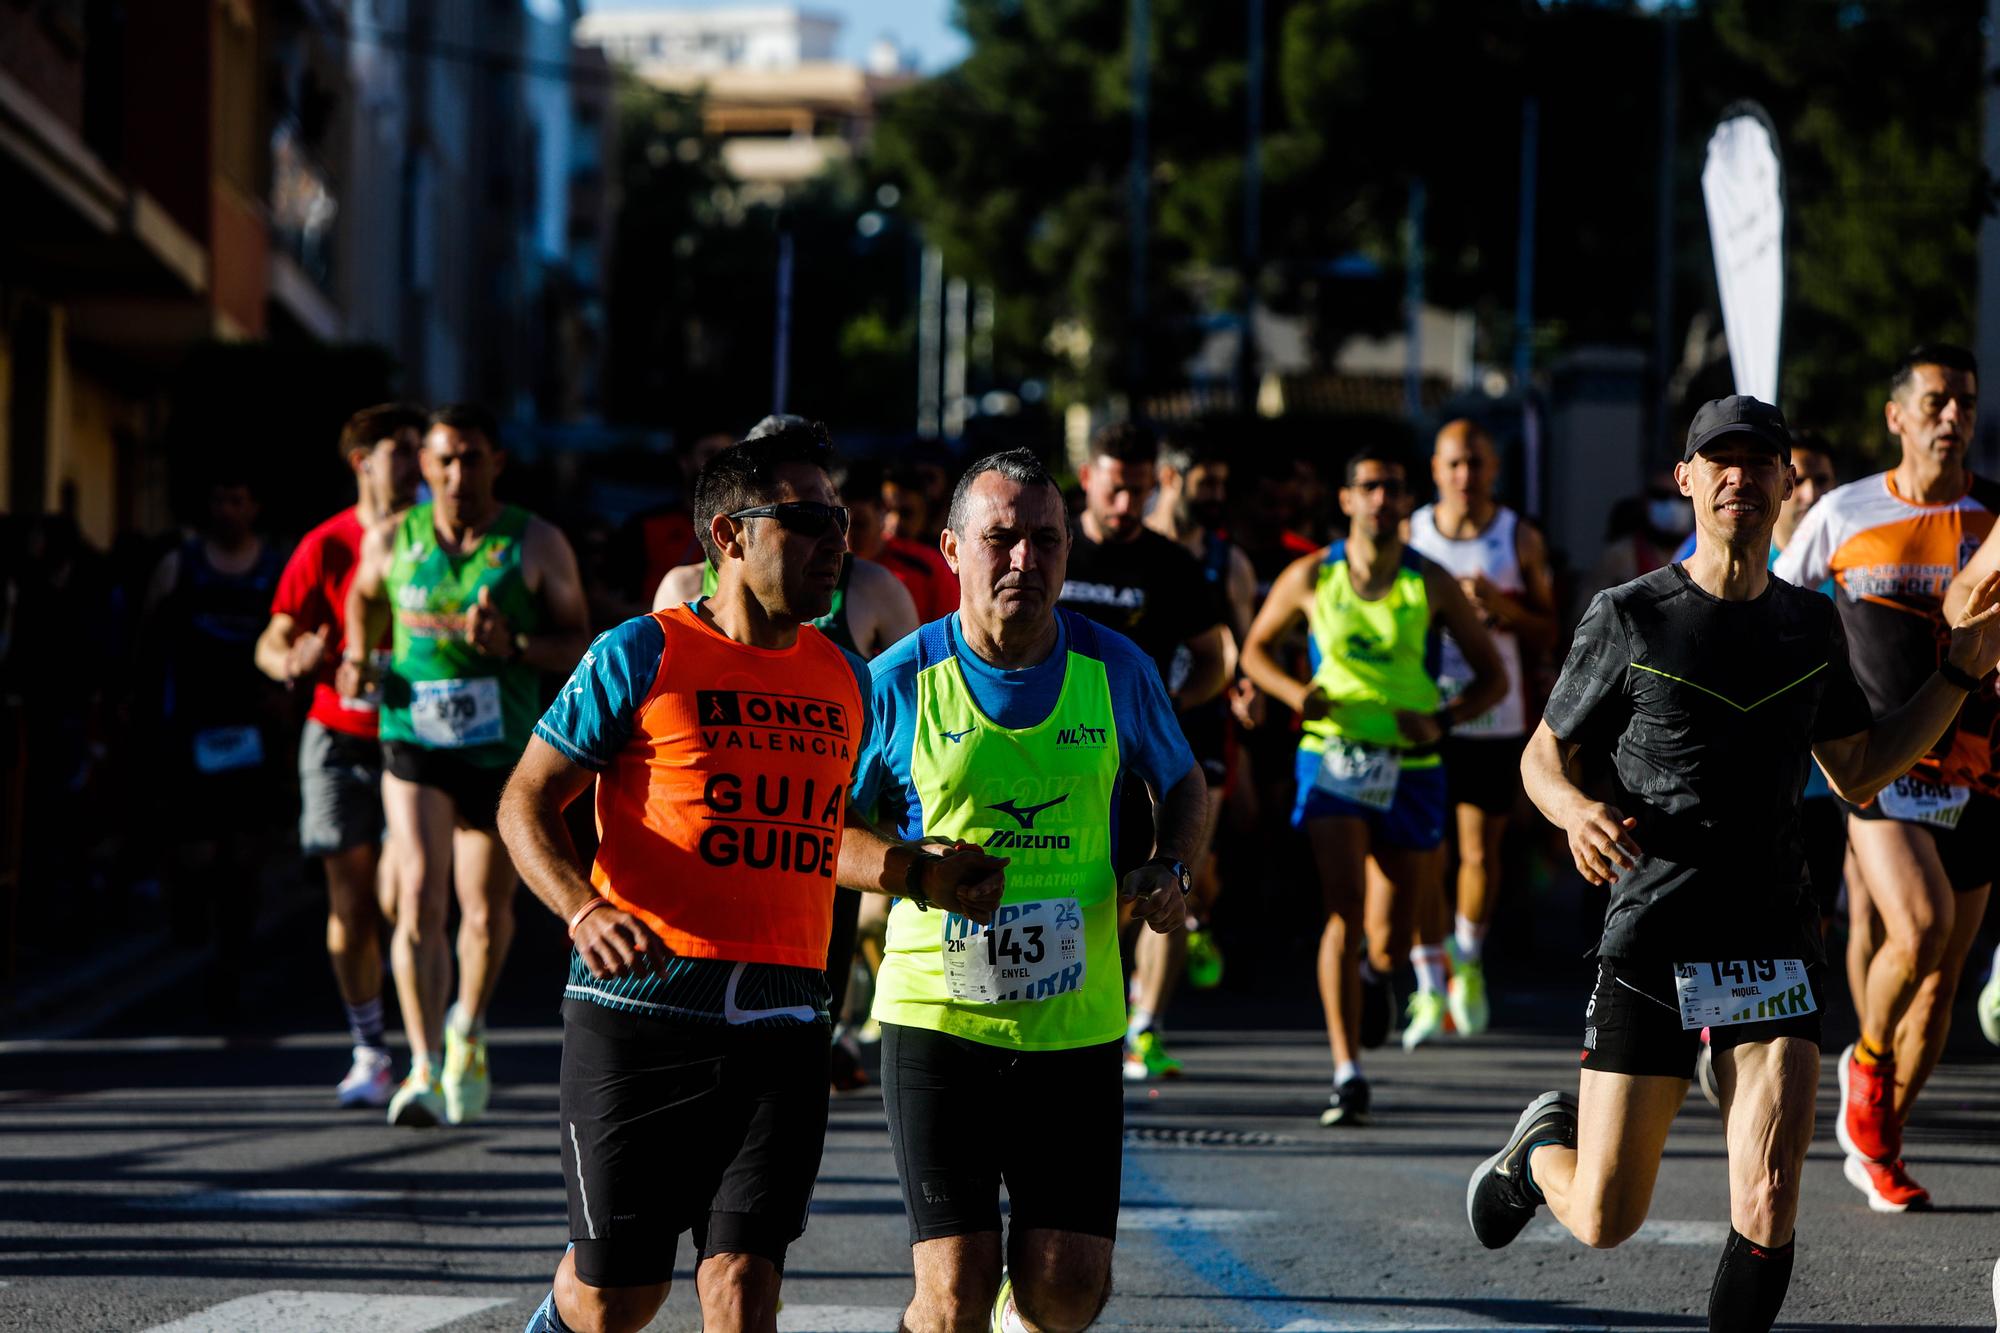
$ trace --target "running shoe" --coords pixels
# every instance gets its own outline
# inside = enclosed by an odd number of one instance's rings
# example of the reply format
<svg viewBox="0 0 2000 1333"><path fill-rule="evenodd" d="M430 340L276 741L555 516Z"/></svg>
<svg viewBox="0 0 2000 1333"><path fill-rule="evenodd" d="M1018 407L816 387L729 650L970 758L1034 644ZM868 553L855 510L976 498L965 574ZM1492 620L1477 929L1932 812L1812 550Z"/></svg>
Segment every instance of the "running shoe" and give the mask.
<svg viewBox="0 0 2000 1333"><path fill-rule="evenodd" d="M2000 968L1996 968L1977 998L1977 1013L1980 1028L1987 1041L1993 1045L2000 1046Z"/></svg>
<svg viewBox="0 0 2000 1333"><path fill-rule="evenodd" d="M1364 1049L1378 1049L1386 1043L1389 1033L1393 996L1388 978L1374 971L1364 963L1360 971L1361 1007L1359 1026L1359 1041Z"/></svg>
<svg viewBox="0 0 2000 1333"><path fill-rule="evenodd" d="M1411 995L1408 1002L1402 1044L1406 1051L1412 1051L1423 1042L1435 1039L1443 1033L1448 1016L1447 996L1435 991L1419 991Z"/></svg>
<svg viewBox="0 0 2000 1333"><path fill-rule="evenodd" d="M1871 1210L1886 1213L1929 1210L1932 1202L1929 1192L1911 1178L1900 1158L1886 1164L1873 1162L1850 1154L1845 1158L1844 1171L1846 1179L1866 1196Z"/></svg>
<svg viewBox="0 0 2000 1333"><path fill-rule="evenodd" d="M1362 1126L1369 1123L1371 1102L1370 1088L1366 1080L1357 1076L1335 1086L1329 1096L1328 1106L1320 1115L1320 1124L1325 1127L1345 1125Z"/></svg>
<svg viewBox="0 0 2000 1333"><path fill-rule="evenodd" d="M1146 1030L1127 1041L1125 1053L1124 1076L1127 1081L1144 1081L1157 1078L1178 1078L1183 1072L1182 1064L1168 1054L1157 1033Z"/></svg>
<svg viewBox="0 0 2000 1333"><path fill-rule="evenodd" d="M1519 1236L1545 1198L1532 1181L1527 1162L1536 1146L1551 1143L1574 1149L1577 1139L1577 1109L1574 1097L1563 1091L1550 1091L1532 1101L1520 1117L1503 1150L1482 1162L1469 1179L1466 1198L1468 1220L1476 1238L1488 1249L1502 1248Z"/></svg>
<svg viewBox="0 0 2000 1333"><path fill-rule="evenodd" d="M414 1066L388 1104L387 1119L389 1124L407 1127L434 1127L446 1120L446 1100L443 1085L431 1075L427 1066Z"/></svg>
<svg viewBox="0 0 2000 1333"><path fill-rule="evenodd" d="M1712 1046L1704 1039L1699 1048L1696 1064L1696 1080L1704 1098L1713 1108L1721 1109L1719 1089L1713 1062ZM1708 1031L1704 1029L1704 1037Z"/></svg>
<svg viewBox="0 0 2000 1333"><path fill-rule="evenodd" d="M1454 945L1447 996L1450 1014L1457 1033L1460 1037L1469 1037L1484 1032L1490 1024L1490 1007L1482 962L1459 958Z"/></svg>
<svg viewBox="0 0 2000 1333"><path fill-rule="evenodd" d="M1894 1064L1888 1058L1866 1066L1856 1059L1856 1046L1852 1044L1843 1053L1838 1066L1841 1106L1835 1125L1837 1142L1847 1154L1879 1163L1893 1162L1900 1156L1901 1132L1893 1116Z"/></svg>
<svg viewBox="0 0 2000 1333"><path fill-rule="evenodd" d="M1198 990L1212 989L1220 984L1224 969L1223 958L1212 932L1206 929L1196 929L1187 933L1186 977L1190 986Z"/></svg>
<svg viewBox="0 0 2000 1333"><path fill-rule="evenodd" d="M351 1068L336 1089L337 1105L342 1108L362 1107L381 1108L387 1105L395 1091L392 1057L386 1049L363 1044L353 1047Z"/></svg>
<svg viewBox="0 0 2000 1333"><path fill-rule="evenodd" d="M487 1040L484 1032L461 1033L456 1022L448 1021L446 1025L446 1051L442 1081L449 1122L455 1125L468 1123L481 1117L487 1109L491 1091Z"/></svg>

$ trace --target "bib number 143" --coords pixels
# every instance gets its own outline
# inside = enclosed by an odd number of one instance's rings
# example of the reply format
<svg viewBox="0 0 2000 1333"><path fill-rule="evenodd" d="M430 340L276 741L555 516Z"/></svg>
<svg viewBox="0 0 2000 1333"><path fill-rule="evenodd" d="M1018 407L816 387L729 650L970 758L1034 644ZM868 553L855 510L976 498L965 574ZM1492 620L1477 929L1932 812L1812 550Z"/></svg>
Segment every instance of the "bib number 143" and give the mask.
<svg viewBox="0 0 2000 1333"><path fill-rule="evenodd" d="M1081 909L1074 898L1004 904L996 910L992 924L984 926L952 912L944 917L942 948L947 989L954 1000L983 1004L1016 1001L1040 1001L1081 988L1085 970L1084 931Z"/></svg>

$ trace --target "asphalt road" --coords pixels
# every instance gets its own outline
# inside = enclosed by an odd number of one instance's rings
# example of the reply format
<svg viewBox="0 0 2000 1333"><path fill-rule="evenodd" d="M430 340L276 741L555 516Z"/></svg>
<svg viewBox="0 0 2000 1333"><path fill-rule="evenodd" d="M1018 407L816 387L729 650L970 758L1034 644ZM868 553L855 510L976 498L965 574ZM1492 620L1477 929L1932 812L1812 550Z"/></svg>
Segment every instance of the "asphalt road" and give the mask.
<svg viewBox="0 0 2000 1333"><path fill-rule="evenodd" d="M330 1105L347 1058L315 929L283 932L251 983L246 1014L226 1037L206 1018L191 982L165 990L87 1038L0 1042L0 1328L118 1330L517 1330L545 1290L566 1234L554 1125L560 930L530 917L495 1015L493 1112L475 1127L408 1132ZM1379 1117L1370 1129L1323 1130L1315 1122L1329 1072L1307 974L1279 975L1298 951L1259 974L1259 993L1195 997L1173 1036L1187 1077L1129 1091L1116 1293L1099 1327L1133 1329L1411 1330L1705 1328L1706 1295L1728 1217L1719 1117L1695 1095L1675 1129L1648 1227L1617 1252L1590 1252L1543 1219L1506 1252L1481 1251L1462 1215L1465 1179L1535 1093L1574 1081L1582 973L1503 992L1499 1031L1474 1041L1371 1055ZM1782 1328L1994 1328L1993 1268L2000 1249L2000 1053L1984 1047L1968 1018L1909 1135L1909 1163L1941 1205L1929 1215L1874 1216L1846 1183L1825 1117L1808 1169L1797 1272ZM905 1225L877 1096L870 1090L837 1097L810 1227L790 1256L781 1329L892 1330L910 1287ZM678 1286L655 1328L694 1329L698 1321L684 1244ZM1019 1108L1060 1135L1061 1106ZM1835 1103L1830 1061L1822 1112Z"/></svg>

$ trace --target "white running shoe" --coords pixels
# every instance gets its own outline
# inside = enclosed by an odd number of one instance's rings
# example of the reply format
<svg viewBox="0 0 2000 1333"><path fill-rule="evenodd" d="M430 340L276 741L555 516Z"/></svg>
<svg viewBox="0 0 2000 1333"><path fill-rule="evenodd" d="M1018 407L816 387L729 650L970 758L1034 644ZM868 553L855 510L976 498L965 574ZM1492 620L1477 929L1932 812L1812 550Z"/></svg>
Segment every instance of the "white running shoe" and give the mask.
<svg viewBox="0 0 2000 1333"><path fill-rule="evenodd" d="M1987 1042L2000 1047L2000 967L1994 973L1977 996L1977 1011L1980 1028Z"/></svg>
<svg viewBox="0 0 2000 1333"><path fill-rule="evenodd" d="M366 1045L355 1045L350 1070L336 1088L337 1105L342 1108L364 1107L381 1108L387 1105L395 1090L392 1055L385 1049Z"/></svg>

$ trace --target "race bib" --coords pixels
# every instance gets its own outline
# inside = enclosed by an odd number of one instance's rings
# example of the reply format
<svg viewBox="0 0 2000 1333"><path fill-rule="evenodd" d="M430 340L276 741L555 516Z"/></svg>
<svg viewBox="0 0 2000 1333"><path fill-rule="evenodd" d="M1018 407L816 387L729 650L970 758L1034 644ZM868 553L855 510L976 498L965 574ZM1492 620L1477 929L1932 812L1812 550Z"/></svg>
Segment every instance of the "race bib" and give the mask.
<svg viewBox="0 0 2000 1333"><path fill-rule="evenodd" d="M1880 792L1878 798L1883 814L1897 821L1919 823L1947 829L1955 828L1967 807L1971 793L1969 788L1939 784L1907 774L1898 778Z"/></svg>
<svg viewBox="0 0 2000 1333"><path fill-rule="evenodd" d="M1393 803L1401 771L1401 757L1399 751L1330 738L1326 743L1314 782L1317 789L1351 802L1379 810L1388 810Z"/></svg>
<svg viewBox="0 0 2000 1333"><path fill-rule="evenodd" d="M371 654L373 681L361 695L351 699L343 697L339 699L339 706L345 711L372 713L379 711L381 699L381 681L392 663L392 654L387 650L378 649Z"/></svg>
<svg viewBox="0 0 2000 1333"><path fill-rule="evenodd" d="M1802 959L1761 959L1674 963L1675 983L1683 1028L1690 1030L1796 1017L1817 1011L1817 1004Z"/></svg>
<svg viewBox="0 0 2000 1333"><path fill-rule="evenodd" d="M255 726L239 725L206 729L196 732L193 737L193 759L197 771L205 775L213 775L260 767L265 760L261 734Z"/></svg>
<svg viewBox="0 0 2000 1333"><path fill-rule="evenodd" d="M946 913L943 924L943 960L948 991L954 1000L982 1004L1022 1001L1040 1001L1082 989L1086 966L1084 919L1076 899L1052 899L1000 905L987 927L954 913Z"/></svg>
<svg viewBox="0 0 2000 1333"><path fill-rule="evenodd" d="M492 677L412 682L411 723L416 739L433 748L448 749L498 743L504 739L499 679Z"/></svg>

